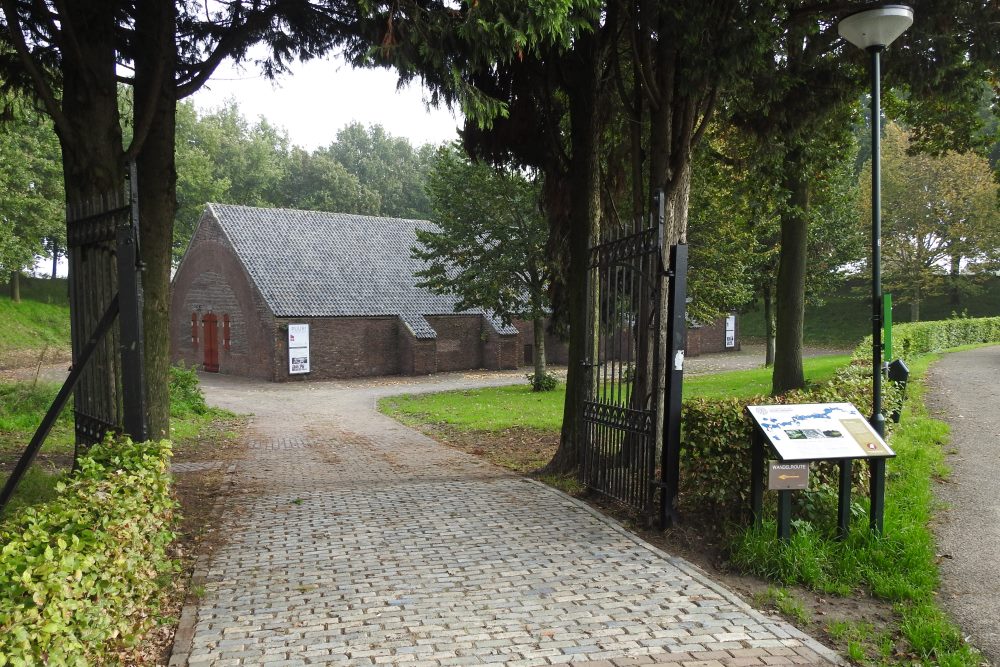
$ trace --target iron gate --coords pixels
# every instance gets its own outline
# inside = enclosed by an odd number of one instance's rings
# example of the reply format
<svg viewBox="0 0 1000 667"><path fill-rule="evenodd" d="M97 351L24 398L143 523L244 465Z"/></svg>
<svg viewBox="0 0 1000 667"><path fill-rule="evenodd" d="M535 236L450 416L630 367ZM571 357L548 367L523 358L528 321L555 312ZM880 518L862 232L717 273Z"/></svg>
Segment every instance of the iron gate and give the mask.
<svg viewBox="0 0 1000 667"><path fill-rule="evenodd" d="M129 166L128 190L117 189L79 207L67 210L67 234L73 363L68 376L0 492L0 511L6 506L70 396L74 394L76 449L98 443L108 432L125 433L138 442L147 439L143 360L141 267L139 261L138 204L136 165L132 161Z"/></svg>
<svg viewBox="0 0 1000 667"><path fill-rule="evenodd" d="M602 230L602 239L590 249L588 293L591 300L588 309L587 394L582 407L582 478L589 488L635 509L648 518L652 517L656 484L657 454L662 443L663 373L662 365L664 335L660 332L665 269L663 261L663 216L658 214L644 229L624 230L619 227Z"/></svg>
<svg viewBox="0 0 1000 667"><path fill-rule="evenodd" d="M670 247L669 266L664 255L664 195L657 191L649 227L627 231L617 227L604 231L599 243L591 248L588 278L588 340L585 367L590 371L585 380L587 388L582 408L582 479L589 488L631 507L652 524L657 488L659 492L659 522L665 528L677 519L676 503L679 485L680 427L684 352L686 341L686 302L687 246L681 243Z"/></svg>

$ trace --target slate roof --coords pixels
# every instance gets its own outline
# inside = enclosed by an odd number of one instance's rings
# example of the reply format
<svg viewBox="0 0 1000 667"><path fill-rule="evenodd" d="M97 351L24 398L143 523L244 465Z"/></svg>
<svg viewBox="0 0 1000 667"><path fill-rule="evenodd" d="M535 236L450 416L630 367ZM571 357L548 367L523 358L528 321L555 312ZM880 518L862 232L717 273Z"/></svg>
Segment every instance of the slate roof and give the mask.
<svg viewBox="0 0 1000 667"><path fill-rule="evenodd" d="M411 249L417 242L415 228L434 229L434 224L426 221L285 209L272 209L208 203L208 211L216 219L275 316L284 317L368 316L399 316L418 338L436 338L436 333L423 316L455 314L456 298L446 295L437 295L416 286L415 272L423 268L423 262L411 257ZM471 309L460 313L484 315L499 334L516 335L516 329L481 309Z"/></svg>

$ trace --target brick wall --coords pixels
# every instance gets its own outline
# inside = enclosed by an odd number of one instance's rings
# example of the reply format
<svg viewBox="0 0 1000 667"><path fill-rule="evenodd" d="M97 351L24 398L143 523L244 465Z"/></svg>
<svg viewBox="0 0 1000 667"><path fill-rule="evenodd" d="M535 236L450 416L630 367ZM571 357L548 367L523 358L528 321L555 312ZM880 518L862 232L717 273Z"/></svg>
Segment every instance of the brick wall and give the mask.
<svg viewBox="0 0 1000 667"><path fill-rule="evenodd" d="M400 328L405 328L397 317L376 317L278 318L274 345L275 365L273 379L277 381L291 381L388 375L399 374L401 356L399 346ZM310 374L289 374L288 365L287 327L289 323L310 324Z"/></svg>
<svg viewBox="0 0 1000 667"><path fill-rule="evenodd" d="M739 325L739 316L736 320L736 347L727 348L725 344L726 334L725 328L726 320L725 316L718 319L709 325L689 328L687 335L686 355L692 357L707 353L731 352L740 350Z"/></svg>
<svg viewBox="0 0 1000 667"><path fill-rule="evenodd" d="M482 367L490 370L507 369L517 369L520 365L520 359L519 334L499 334L486 319L482 317L482 337L485 339L482 344Z"/></svg>
<svg viewBox="0 0 1000 667"><path fill-rule="evenodd" d="M533 366L533 356L529 359L525 354L530 351L533 355L534 341L534 326L532 321L515 319L512 323L519 332L517 343L517 359L520 366ZM566 365L568 361L568 343L551 334L548 330L549 321L547 318L545 324L546 329L545 336L546 359L548 364L559 365ZM525 346L530 346L532 350L525 350Z"/></svg>
<svg viewBox="0 0 1000 667"><path fill-rule="evenodd" d="M269 379L272 375L272 345L274 321L258 290L252 285L242 265L216 223L210 216L205 216L172 282L170 332L172 361L202 367L206 347L203 316L212 311L218 318L217 343L220 372ZM225 314L230 318L230 349L226 349L223 338ZM194 344L191 333L192 312L198 316L198 343Z"/></svg>
<svg viewBox="0 0 1000 667"><path fill-rule="evenodd" d="M417 339L407 327L401 323L399 329L398 345L399 353L399 373L403 375L424 375L436 372L436 339Z"/></svg>
<svg viewBox="0 0 1000 667"><path fill-rule="evenodd" d="M482 317L478 315L436 315L434 316L425 316L431 327L437 332L436 347L436 372L442 372L483 368L483 326Z"/></svg>

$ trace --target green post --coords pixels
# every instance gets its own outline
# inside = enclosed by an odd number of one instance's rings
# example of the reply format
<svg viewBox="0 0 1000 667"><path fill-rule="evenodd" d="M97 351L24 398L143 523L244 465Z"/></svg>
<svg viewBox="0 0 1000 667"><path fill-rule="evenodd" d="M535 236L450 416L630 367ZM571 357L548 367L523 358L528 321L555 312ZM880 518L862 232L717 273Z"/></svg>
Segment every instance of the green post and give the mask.
<svg viewBox="0 0 1000 667"><path fill-rule="evenodd" d="M892 318L892 300L891 293L883 293L883 331L884 353L883 358L887 361L891 361L893 357Z"/></svg>

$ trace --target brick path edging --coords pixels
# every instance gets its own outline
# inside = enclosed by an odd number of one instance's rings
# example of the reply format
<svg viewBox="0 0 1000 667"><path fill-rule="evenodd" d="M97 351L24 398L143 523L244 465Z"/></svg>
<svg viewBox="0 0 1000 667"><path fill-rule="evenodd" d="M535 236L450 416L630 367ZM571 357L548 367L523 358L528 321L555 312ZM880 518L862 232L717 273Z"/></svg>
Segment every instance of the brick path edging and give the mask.
<svg viewBox="0 0 1000 667"><path fill-rule="evenodd" d="M774 624L775 620L767 617L755 609L734 593L711 579L707 573L683 558L670 555L639 537L624 527L616 520L595 509L588 504L540 481L524 477L527 482L534 484L589 513L596 519L638 546L653 553L674 565L706 587L712 590L762 624ZM847 665L843 658L834 651L796 628L788 626L784 629L792 636L818 655L836 665ZM605 664L618 666L618 660L608 664L603 661L598 663L580 663L581 667L598 667ZM644 663L620 663L623 664L642 664Z"/></svg>

